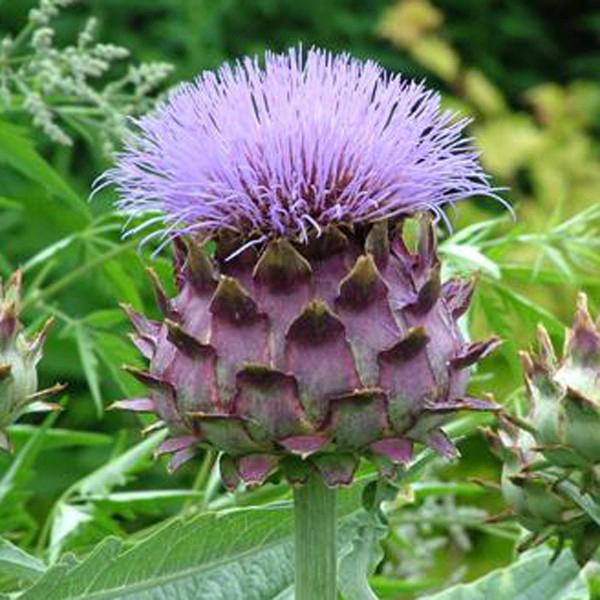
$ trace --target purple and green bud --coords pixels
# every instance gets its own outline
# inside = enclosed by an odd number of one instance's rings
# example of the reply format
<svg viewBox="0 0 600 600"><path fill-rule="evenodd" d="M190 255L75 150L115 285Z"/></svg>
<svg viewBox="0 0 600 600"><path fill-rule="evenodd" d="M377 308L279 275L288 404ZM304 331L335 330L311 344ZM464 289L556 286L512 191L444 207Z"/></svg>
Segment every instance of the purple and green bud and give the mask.
<svg viewBox="0 0 600 600"><path fill-rule="evenodd" d="M555 356L550 340L544 328L540 327L538 334L540 351L537 356L522 353L528 393L532 401L532 408L529 419L536 431L535 438L540 450L549 461L561 466L581 469L593 474L595 466L600 462L600 332L589 314L586 295L580 293L573 327L567 331L563 356L559 362Z"/></svg>
<svg viewBox="0 0 600 600"><path fill-rule="evenodd" d="M8 426L24 413L57 409L57 405L44 401L49 397L61 391L64 387L58 384L46 390L38 391L37 365L42 356L42 348L51 320L47 321L40 332L28 340L22 331L22 326L19 320L20 302L21 272L16 271L5 285L0 279L0 450L10 451L11 446L7 430Z"/></svg>
<svg viewBox="0 0 600 600"><path fill-rule="evenodd" d="M556 356L548 334L542 325L538 330L539 351L535 354L521 353L527 392L530 403L529 414L523 419L508 418L499 434L487 433L503 462L502 492L513 513L526 528L532 532L531 543L540 543L551 536L573 540L577 556L583 563L600 542L600 529L561 487L561 482L573 483L581 494L588 494L593 502L600 503L600 481L598 475L600 460L600 333L598 323L594 323L589 313L585 293L578 296L578 304L573 326L567 330L563 355L560 361Z"/></svg>
<svg viewBox="0 0 600 600"><path fill-rule="evenodd" d="M330 486L350 483L361 456L372 461L383 475L390 477L411 459L413 443L426 444L447 458L458 452L441 428L455 413L465 410L495 410L496 404L466 395L469 368L499 344L497 338L468 344L462 337L456 322L468 307L473 281L451 280L442 284L431 218L422 216L416 250L409 250L402 234L403 221L351 228L329 227L305 244L282 239L247 248L230 260L233 248L227 235L216 237L216 255L211 259L193 239L178 240L175 247L176 296L168 299L157 278L152 276L164 321L153 321L125 306L136 330L134 342L149 362L148 370L128 369L150 389L146 397L118 402L120 408L156 413L170 434L158 453L172 453L171 469L192 457L203 444L223 451L222 474L227 486L262 483L279 465L291 482L302 483L315 468Z"/></svg>

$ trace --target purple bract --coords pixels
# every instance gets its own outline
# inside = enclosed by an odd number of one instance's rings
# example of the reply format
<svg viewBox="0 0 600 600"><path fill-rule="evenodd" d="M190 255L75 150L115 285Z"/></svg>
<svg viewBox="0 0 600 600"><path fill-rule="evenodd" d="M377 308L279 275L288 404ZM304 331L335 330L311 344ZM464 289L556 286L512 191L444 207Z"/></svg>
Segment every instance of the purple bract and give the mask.
<svg viewBox="0 0 600 600"><path fill-rule="evenodd" d="M264 63L248 58L201 75L192 83L180 84L154 112L136 121L136 129L112 170L104 175L100 185L115 184L120 194L119 207L134 218L155 211L157 215L147 217L143 225L161 222L164 237L189 233L209 235L230 230L247 241L286 237L305 242L312 231L318 235L325 226L377 221L425 209L441 214L441 206L471 195L495 196L469 139L462 135L469 120L440 109L440 95L421 84L387 73L378 64L316 49L304 52L297 47L284 54L266 53Z"/></svg>

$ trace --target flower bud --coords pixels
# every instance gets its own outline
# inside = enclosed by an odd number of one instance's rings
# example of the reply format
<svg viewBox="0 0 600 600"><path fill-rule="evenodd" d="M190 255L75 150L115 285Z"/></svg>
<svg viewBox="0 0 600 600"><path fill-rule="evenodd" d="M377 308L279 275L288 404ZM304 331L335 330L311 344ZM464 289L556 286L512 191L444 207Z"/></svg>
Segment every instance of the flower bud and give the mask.
<svg viewBox="0 0 600 600"><path fill-rule="evenodd" d="M40 332L28 340L22 331L22 326L19 320L21 273L17 270L5 285L0 279L0 450L11 450L7 427L25 412L53 410L59 406L43 401L48 397L61 391L64 387L58 384L46 390L38 391L37 365L42 356L42 348L47 331L52 321L47 321Z"/></svg>

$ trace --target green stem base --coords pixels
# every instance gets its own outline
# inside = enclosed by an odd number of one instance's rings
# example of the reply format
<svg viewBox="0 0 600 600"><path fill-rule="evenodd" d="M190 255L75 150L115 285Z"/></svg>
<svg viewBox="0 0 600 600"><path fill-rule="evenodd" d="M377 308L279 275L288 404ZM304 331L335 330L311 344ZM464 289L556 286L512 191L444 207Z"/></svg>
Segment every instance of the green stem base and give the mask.
<svg viewBox="0 0 600 600"><path fill-rule="evenodd" d="M335 490L328 488L318 475L313 475L304 486L294 489L295 543L295 600L337 600L336 562L336 527Z"/></svg>

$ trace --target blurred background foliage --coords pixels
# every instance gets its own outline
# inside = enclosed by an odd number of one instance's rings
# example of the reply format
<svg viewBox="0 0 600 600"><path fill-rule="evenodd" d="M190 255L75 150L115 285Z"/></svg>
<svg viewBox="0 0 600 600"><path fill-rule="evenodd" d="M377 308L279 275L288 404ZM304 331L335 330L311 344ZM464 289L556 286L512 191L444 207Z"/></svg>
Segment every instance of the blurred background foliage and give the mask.
<svg viewBox="0 0 600 600"><path fill-rule="evenodd" d="M51 560L68 548L81 552L110 532L124 537L176 513L227 502L211 470L213 456L168 478L162 464L150 464L151 443L122 459L124 450L139 442L135 417L104 411L109 402L140 390L120 369L121 363L140 363L126 337L127 325L116 303L123 301L152 314L154 301L142 267L149 257L136 251L137 240L119 241L122 219L111 211L111 192L102 193L92 204L87 202L91 183L110 163L110 156L126 126L126 116L143 113L169 85L244 54L283 49L300 42L377 60L391 70L428 81L443 92L445 105L474 117L471 132L502 196L514 206L516 222L500 206L477 200L458 206L452 237L441 229L446 272L478 272L479 288L466 328L478 335L495 332L506 340L502 350L474 376L474 391L492 391L499 401L513 408L521 402L521 375L516 351L531 344L536 323L543 320L558 346L572 312L575 291L585 288L596 311L600 300L600 171L599 167L600 95L600 7L591 0L560 2L549 0L303 0L117 0L55 1L63 9L48 22L28 12L37 5L29 0L0 0L0 56L0 275L22 266L26 282L25 319L32 329L50 313L58 317L41 368L42 383L69 382L68 408L58 418L55 431L40 438L35 418L13 429L21 462L0 455L0 533ZM384 542L385 558L372 581L381 597L408 597L462 579L471 580L511 560L518 533L513 525L487 524L484 518L503 509L498 493L468 482L474 478L497 482L498 464L479 435L471 435L460 446L465 460L452 466L434 464L427 473L429 483L402 496L390 510L391 533ZM247 504L281 497L281 487L236 496L233 502ZM167 252L152 264L165 280L171 279ZM132 500L119 495L123 489L147 493ZM90 483L89 472L101 473ZM14 511L26 501L27 510Z"/></svg>

